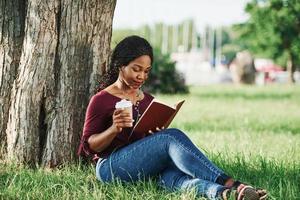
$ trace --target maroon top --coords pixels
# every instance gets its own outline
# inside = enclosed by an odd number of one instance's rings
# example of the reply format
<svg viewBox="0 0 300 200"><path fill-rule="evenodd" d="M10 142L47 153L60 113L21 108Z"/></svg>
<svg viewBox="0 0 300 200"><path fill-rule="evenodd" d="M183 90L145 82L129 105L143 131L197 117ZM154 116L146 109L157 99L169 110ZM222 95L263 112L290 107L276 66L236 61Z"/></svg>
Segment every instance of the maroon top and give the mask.
<svg viewBox="0 0 300 200"><path fill-rule="evenodd" d="M121 147L129 144L146 136L146 133L137 133L133 132L131 135L132 128L123 128L122 132L115 137L107 148L100 152L95 152L89 148L88 139L91 135L102 132L109 128L112 124L112 116L115 109L115 104L122 99L113 95L104 90L102 90L96 94L92 97L87 108L84 126L83 133L78 151L78 155L92 156L95 162L98 158L105 158L109 156L112 152ZM140 102L133 106L133 117L136 124L137 114L142 114L151 102L153 98L150 94L144 93L144 98Z"/></svg>

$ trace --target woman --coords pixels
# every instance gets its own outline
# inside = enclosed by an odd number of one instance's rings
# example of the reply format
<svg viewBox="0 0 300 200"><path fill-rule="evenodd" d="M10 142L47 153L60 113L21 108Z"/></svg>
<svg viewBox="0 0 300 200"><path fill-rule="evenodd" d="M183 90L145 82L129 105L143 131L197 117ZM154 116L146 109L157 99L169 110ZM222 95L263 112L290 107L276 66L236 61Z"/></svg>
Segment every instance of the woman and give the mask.
<svg viewBox="0 0 300 200"><path fill-rule="evenodd" d="M166 129L162 130L158 128L156 133L136 133L131 131L134 124L145 110L153 98L150 94L141 91L141 87L147 79L153 62L153 50L149 43L143 38L136 36L131 36L122 40L115 48L111 58L110 69L102 81L99 92L92 97L88 106L85 121L83 133L79 150L79 154L84 154L93 157L93 160L97 162L96 169L96 175L99 180L103 182L109 182L115 179L119 179L123 181L135 181L156 176L159 184L167 188L174 189L190 189L194 188L199 196L203 196L212 199L228 199L231 194L235 193L237 199L250 199L257 200L266 198L266 194L263 190L258 190L234 180L211 162L191 141L183 132L177 129ZM130 114L120 109L115 109L115 104L123 99L130 100L133 104L133 120Z"/></svg>

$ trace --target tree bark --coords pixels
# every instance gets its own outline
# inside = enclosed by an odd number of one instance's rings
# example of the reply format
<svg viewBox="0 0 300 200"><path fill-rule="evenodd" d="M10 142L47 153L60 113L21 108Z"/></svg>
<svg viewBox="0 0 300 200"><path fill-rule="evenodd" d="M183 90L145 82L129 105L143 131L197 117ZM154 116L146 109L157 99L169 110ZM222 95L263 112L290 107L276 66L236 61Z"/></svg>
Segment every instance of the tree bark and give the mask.
<svg viewBox="0 0 300 200"><path fill-rule="evenodd" d="M289 58L287 62L288 79L288 81L290 84L294 84L295 82L294 73L296 69L295 63L294 60L294 55L293 57L292 53L290 53Z"/></svg>
<svg viewBox="0 0 300 200"><path fill-rule="evenodd" d="M86 107L89 99L97 87L97 81L105 70L110 50L110 42L112 30L112 20L116 1L104 0L77 1L67 0L58 0L48 1L37 0L28 2L24 42L18 73L11 92L11 102L6 132L7 136L7 148L9 160L34 165L38 164L51 167L75 160L75 156L83 126Z"/></svg>
<svg viewBox="0 0 300 200"><path fill-rule="evenodd" d="M26 0L0 0L0 159L5 158L6 152L7 143L7 139L5 131L7 126L8 116L8 112L10 105L10 99L11 89L16 76L21 54L21 48L23 43L25 22L26 4Z"/></svg>

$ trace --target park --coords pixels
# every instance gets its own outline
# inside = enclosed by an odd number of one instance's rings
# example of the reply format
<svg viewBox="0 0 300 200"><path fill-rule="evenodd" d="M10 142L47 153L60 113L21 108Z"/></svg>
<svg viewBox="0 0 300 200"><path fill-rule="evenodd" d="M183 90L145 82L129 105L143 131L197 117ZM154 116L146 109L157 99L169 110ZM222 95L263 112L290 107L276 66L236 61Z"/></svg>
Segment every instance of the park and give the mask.
<svg viewBox="0 0 300 200"><path fill-rule="evenodd" d="M99 181L95 174L95 163L76 154L81 141L86 114L90 99L97 93L102 79L110 71L112 50L121 40L129 35L138 35L147 39L153 47L154 57L149 74L145 83L138 91L144 91L169 104L185 99L184 104L169 127L183 131L200 150L215 164L231 176L257 188L263 188L268 192L268 199L296 200L300 198L300 98L299 77L300 61L299 19L300 5L298 1L288 0L248 1L244 8L250 17L245 22L225 27L206 27L202 33L198 32L194 20L188 20L176 25L169 25L162 23L125 29L113 29L113 22L118 1L95 1L71 3L56 0L47 2L39 1L1 0L0 25L0 199L204 199L194 188L187 190L169 191L159 185L154 177L129 183L118 180L108 183ZM262 71L255 63L263 58L275 66L272 71ZM239 52L246 52L247 59L238 60ZM236 75L239 67L245 70ZM226 73L226 80L221 78ZM234 76L239 76L237 82ZM188 57L195 59L189 61Z"/></svg>

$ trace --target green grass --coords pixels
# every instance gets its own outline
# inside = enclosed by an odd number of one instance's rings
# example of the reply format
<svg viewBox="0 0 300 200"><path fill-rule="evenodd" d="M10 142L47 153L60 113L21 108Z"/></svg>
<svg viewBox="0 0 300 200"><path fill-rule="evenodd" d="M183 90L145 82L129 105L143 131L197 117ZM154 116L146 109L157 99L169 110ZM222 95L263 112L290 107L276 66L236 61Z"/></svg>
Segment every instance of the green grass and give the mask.
<svg viewBox="0 0 300 200"><path fill-rule="evenodd" d="M291 200L300 199L300 86L237 87L229 86L222 86L192 87L190 95L177 95L173 96L161 95L157 97L172 104L182 98L187 100L172 125L185 131L199 148L200 148L219 166L231 175L241 180L260 187L266 188L270 193L270 199ZM0 163L0 199L195 199L194 192L186 193L164 191L152 181L140 182L133 184L114 183L110 184L102 184L96 180L93 166L70 165L53 170L39 169L35 170L10 164Z"/></svg>

